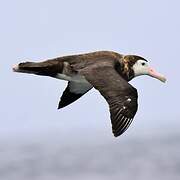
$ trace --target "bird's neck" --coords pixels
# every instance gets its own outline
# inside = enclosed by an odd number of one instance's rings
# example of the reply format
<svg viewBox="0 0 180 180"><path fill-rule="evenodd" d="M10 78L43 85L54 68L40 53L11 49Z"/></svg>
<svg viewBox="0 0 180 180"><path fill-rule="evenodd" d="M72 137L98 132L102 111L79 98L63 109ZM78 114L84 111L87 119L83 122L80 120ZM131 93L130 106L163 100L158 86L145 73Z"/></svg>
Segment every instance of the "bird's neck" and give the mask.
<svg viewBox="0 0 180 180"><path fill-rule="evenodd" d="M127 81L129 81L133 79L134 77L134 72L132 68L127 64L129 63L123 63L125 62L121 63L117 63L115 66L116 71Z"/></svg>

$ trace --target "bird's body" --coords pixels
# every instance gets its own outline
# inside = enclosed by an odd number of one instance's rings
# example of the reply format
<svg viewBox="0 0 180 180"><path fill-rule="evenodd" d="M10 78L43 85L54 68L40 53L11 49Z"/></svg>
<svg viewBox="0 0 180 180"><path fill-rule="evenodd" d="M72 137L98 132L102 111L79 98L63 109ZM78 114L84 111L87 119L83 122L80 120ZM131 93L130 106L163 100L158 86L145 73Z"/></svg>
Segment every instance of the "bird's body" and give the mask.
<svg viewBox="0 0 180 180"><path fill-rule="evenodd" d="M35 63L36 62L29 62L21 63L13 67L13 70L17 72L29 73L46 76L50 76L55 78L65 80L69 82L63 94L59 103L58 108L62 108L70 104L78 99L92 88L97 88L104 97L108 103L110 109L112 126L114 135L117 136L121 135L130 125L137 110L137 90L127 82L136 76L146 74L152 76L161 80L161 81L165 81L165 78L148 67L147 62L144 58L134 55L129 55L125 56L114 52L108 51L98 51L98 52L76 55L66 56Z"/></svg>

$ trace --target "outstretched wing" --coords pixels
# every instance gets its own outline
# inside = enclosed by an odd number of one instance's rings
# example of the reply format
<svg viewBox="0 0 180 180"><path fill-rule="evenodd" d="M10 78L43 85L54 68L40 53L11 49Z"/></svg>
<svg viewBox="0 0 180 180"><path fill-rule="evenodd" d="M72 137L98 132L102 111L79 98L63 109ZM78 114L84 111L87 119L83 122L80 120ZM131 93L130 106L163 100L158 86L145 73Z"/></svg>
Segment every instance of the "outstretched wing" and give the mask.
<svg viewBox="0 0 180 180"><path fill-rule="evenodd" d="M77 100L91 89L93 87L90 84L86 83L69 82L68 83L68 84L61 97L58 107L58 109L62 108L72 103Z"/></svg>
<svg viewBox="0 0 180 180"><path fill-rule="evenodd" d="M82 73L89 82L90 83L98 90L99 90L108 103L109 105L111 117L112 128L114 136L116 137L120 135L126 131L132 122L133 119L137 111L138 104L137 101L138 96L137 94L137 90L132 86L117 73L113 66L92 66L90 67L84 71Z"/></svg>

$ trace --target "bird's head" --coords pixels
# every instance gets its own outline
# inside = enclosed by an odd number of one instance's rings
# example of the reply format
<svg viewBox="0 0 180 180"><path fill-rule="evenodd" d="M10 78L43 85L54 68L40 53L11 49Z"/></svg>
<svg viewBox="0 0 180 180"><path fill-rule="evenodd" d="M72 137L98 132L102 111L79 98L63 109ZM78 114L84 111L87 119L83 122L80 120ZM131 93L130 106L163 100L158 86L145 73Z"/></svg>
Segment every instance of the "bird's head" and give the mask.
<svg viewBox="0 0 180 180"><path fill-rule="evenodd" d="M147 60L139 56L133 55L126 55L128 56L124 56L123 60L124 64L124 70L127 74L130 73L131 73L131 75L130 79L131 79L138 76L143 75L148 75L159 80L163 82L167 82L166 81L165 75L164 77L163 75L159 73L150 66Z"/></svg>

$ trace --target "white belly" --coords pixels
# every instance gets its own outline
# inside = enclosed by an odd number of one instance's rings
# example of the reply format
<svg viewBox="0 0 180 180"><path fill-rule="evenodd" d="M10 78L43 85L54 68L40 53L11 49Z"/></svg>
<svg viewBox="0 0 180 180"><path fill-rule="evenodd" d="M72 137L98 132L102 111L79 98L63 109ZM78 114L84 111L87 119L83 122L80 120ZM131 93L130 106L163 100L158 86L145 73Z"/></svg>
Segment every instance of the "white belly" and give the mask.
<svg viewBox="0 0 180 180"><path fill-rule="evenodd" d="M69 81L80 83L88 83L89 85L89 83L85 78L84 76L79 75L69 76L62 74L57 74L56 78L59 79Z"/></svg>
<svg viewBox="0 0 180 180"><path fill-rule="evenodd" d="M91 89L93 87L85 78L85 77L78 75L77 75L70 77L72 76L63 75L65 74L59 74L55 77L58 79L69 81L70 82L69 86L70 84L70 91L74 93L83 93L87 92L87 90Z"/></svg>

